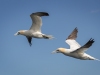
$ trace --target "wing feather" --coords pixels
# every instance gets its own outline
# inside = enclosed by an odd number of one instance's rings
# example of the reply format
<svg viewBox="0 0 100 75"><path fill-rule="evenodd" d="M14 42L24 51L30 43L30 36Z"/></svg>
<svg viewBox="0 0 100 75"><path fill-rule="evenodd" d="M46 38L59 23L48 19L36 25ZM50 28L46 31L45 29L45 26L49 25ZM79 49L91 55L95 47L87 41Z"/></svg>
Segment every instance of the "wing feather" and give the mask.
<svg viewBox="0 0 100 75"><path fill-rule="evenodd" d="M26 37L28 41L30 46L32 45L31 40L32 42L32 37Z"/></svg>
<svg viewBox="0 0 100 75"><path fill-rule="evenodd" d="M94 44L94 39L91 38L86 44L74 51L72 52L78 52L82 53L87 50L91 45L92 47L93 42Z"/></svg>
<svg viewBox="0 0 100 75"><path fill-rule="evenodd" d="M76 40L67 40L65 41L70 47L70 48L72 51L77 49L81 47L79 43L76 42Z"/></svg>
<svg viewBox="0 0 100 75"><path fill-rule="evenodd" d="M77 26L68 37L65 42L69 45L71 50L75 50L81 47L79 43L75 40L77 37L77 35L78 31Z"/></svg>
<svg viewBox="0 0 100 75"><path fill-rule="evenodd" d="M42 21L41 16L48 16L50 15L46 12L35 12L37 13L32 13L30 16L32 20L32 27L31 25L30 30L34 31L34 32L38 31L41 32Z"/></svg>

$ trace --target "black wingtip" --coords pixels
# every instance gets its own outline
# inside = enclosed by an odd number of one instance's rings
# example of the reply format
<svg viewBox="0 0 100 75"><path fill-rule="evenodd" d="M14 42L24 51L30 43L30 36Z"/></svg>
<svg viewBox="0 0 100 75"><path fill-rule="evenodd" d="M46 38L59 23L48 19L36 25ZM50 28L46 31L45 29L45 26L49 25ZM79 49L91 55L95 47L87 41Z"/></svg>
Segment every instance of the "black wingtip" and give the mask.
<svg viewBox="0 0 100 75"><path fill-rule="evenodd" d="M77 29L77 27L74 28Z"/></svg>
<svg viewBox="0 0 100 75"><path fill-rule="evenodd" d="M50 15L46 12L37 12L33 13L29 16L33 15L44 16L48 16Z"/></svg>
<svg viewBox="0 0 100 75"><path fill-rule="evenodd" d="M32 43L29 44L31 48L32 44Z"/></svg>
<svg viewBox="0 0 100 75"><path fill-rule="evenodd" d="M67 39L66 37L66 41L68 39L74 39L74 41L77 37L78 30L76 26L75 28L68 37Z"/></svg>
<svg viewBox="0 0 100 75"><path fill-rule="evenodd" d="M78 31L78 28L76 26L75 29L76 30Z"/></svg>
<svg viewBox="0 0 100 75"><path fill-rule="evenodd" d="M40 12L43 13L47 16L48 16L50 15L46 12Z"/></svg>
<svg viewBox="0 0 100 75"><path fill-rule="evenodd" d="M90 48L88 47L92 46L93 42L94 44L94 39L90 38L88 42L82 47L86 48Z"/></svg>
<svg viewBox="0 0 100 75"><path fill-rule="evenodd" d="M89 38L91 39L89 41L93 43L95 42L93 38Z"/></svg>
<svg viewBox="0 0 100 75"><path fill-rule="evenodd" d="M32 37L26 37L30 46L32 45L31 40L32 42Z"/></svg>

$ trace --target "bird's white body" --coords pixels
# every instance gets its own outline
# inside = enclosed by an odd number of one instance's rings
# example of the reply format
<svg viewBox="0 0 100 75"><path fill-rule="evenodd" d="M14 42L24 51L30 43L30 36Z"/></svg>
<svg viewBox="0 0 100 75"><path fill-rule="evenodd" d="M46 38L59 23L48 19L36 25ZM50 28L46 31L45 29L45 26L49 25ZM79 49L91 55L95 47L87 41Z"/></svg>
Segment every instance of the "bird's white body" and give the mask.
<svg viewBox="0 0 100 75"><path fill-rule="evenodd" d="M32 13L30 16L32 20L32 25L29 30L22 30L18 31L15 35L20 35L18 34L26 36L31 47L32 43L31 42L32 38L36 38L41 39L39 38L43 39L41 38L46 39L50 39L54 38L50 35L43 34L41 31L42 21L41 16L49 16L49 14L45 12L35 12L37 13Z"/></svg>
<svg viewBox="0 0 100 75"><path fill-rule="evenodd" d="M63 48L59 48L51 53L61 53L67 56L68 56L79 59L84 60L96 60L100 61L100 60L95 58L91 56L84 52L87 50L88 50L89 47L94 43L94 39L90 39L86 44L82 46L75 40L77 36L77 33L78 31L76 27L73 31L68 37L65 42L70 46L70 49Z"/></svg>
<svg viewBox="0 0 100 75"><path fill-rule="evenodd" d="M63 54L67 56L68 56L79 59L84 60L95 60L95 58L85 53L80 53L76 52L72 53L74 52L70 52L69 48L68 51L66 48L66 50Z"/></svg>
<svg viewBox="0 0 100 75"><path fill-rule="evenodd" d="M42 33L37 31L37 32L32 33L32 37L37 38L45 38L41 35L44 35Z"/></svg>

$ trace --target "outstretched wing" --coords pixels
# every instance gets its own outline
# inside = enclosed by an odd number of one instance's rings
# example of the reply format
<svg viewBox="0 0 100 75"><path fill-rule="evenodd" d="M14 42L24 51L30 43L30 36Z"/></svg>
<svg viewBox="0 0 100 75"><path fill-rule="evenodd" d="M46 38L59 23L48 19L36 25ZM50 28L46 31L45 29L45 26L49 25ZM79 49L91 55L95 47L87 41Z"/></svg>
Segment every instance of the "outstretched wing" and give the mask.
<svg viewBox="0 0 100 75"><path fill-rule="evenodd" d="M65 42L69 45L71 50L75 50L81 47L79 43L75 40L77 37L77 35L78 31L77 26L68 37Z"/></svg>
<svg viewBox="0 0 100 75"><path fill-rule="evenodd" d="M28 41L30 46L32 45L31 40L32 42L32 37L26 37Z"/></svg>
<svg viewBox="0 0 100 75"><path fill-rule="evenodd" d="M38 31L41 32L42 21L41 16L48 16L50 15L46 12L35 12L37 13L32 13L30 16L32 20L32 27L31 25L30 30L34 31L34 32Z"/></svg>
<svg viewBox="0 0 100 75"><path fill-rule="evenodd" d="M82 53L87 50L91 45L92 47L93 42L94 44L94 39L91 38L86 44L74 51L72 52L78 52Z"/></svg>

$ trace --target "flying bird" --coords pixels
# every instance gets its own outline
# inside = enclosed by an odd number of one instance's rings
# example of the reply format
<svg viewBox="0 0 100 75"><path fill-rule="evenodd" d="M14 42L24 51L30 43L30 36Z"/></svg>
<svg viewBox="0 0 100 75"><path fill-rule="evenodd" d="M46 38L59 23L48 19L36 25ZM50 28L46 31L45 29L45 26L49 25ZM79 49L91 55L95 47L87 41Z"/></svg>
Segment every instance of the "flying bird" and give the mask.
<svg viewBox="0 0 100 75"><path fill-rule="evenodd" d="M31 47L32 43L31 42L32 40L32 38L36 38L41 39L39 38L44 39L51 39L54 37L51 35L47 35L42 33L41 31L42 21L41 17L44 16L48 16L50 15L46 12L35 12L37 13L32 13L30 16L32 20L32 25L29 30L20 30L16 33L13 35L22 35L26 36L27 39Z"/></svg>
<svg viewBox="0 0 100 75"><path fill-rule="evenodd" d="M79 59L84 60L96 60L100 61L100 60L93 57L86 53L84 52L87 51L90 46L92 46L93 42L94 44L94 39L91 38L87 43L82 46L76 41L78 31L77 26L67 38L65 41L70 47L70 49L63 48L59 48L51 53L61 53L67 56L68 56Z"/></svg>

